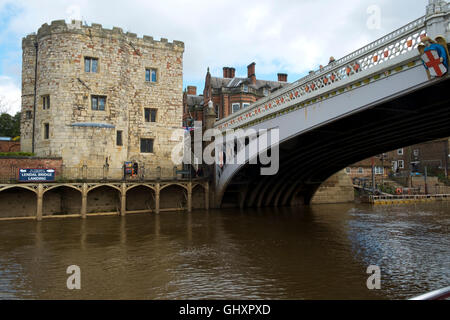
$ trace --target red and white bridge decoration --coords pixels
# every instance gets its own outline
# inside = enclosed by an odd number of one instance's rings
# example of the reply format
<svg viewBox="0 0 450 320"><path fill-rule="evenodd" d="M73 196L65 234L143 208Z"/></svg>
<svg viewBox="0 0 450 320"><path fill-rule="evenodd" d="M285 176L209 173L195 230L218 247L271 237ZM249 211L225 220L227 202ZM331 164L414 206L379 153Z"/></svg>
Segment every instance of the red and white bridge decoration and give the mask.
<svg viewBox="0 0 450 320"><path fill-rule="evenodd" d="M426 35L425 26L426 17L424 16L370 44L321 69L266 97L222 120L217 122L215 127L222 131L239 128L255 120L271 114L275 114L283 109L297 105L315 98L319 93L323 95L333 91L342 86L344 80L353 79L357 82L361 72L371 69L397 57L408 54L413 50L417 49L422 37Z"/></svg>

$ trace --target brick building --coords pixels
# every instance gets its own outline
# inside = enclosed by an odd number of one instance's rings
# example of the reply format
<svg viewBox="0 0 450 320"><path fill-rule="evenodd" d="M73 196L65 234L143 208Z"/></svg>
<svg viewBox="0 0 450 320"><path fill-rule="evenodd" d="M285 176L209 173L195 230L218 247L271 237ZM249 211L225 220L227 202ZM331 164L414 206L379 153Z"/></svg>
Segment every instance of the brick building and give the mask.
<svg viewBox="0 0 450 320"><path fill-rule="evenodd" d="M445 138L394 150L378 156L374 157L375 165L375 174L378 178L382 176L386 177L391 174L395 174L399 176L409 176L411 172L415 173L424 174L426 166L429 175L433 175L442 174L448 177L449 156L450 138ZM367 178L372 176L372 158L357 163L345 169L347 174L354 178Z"/></svg>
<svg viewBox="0 0 450 320"><path fill-rule="evenodd" d="M279 73L277 81L258 80L256 76L255 63L251 63L247 68L248 73L246 78L240 78L235 76L235 68L223 67L223 77L212 77L208 69L205 81L205 85L203 95L197 95L196 87L188 87L188 91L185 93L183 101L184 109L184 114L183 119L186 126L191 126L193 121L203 121L203 108L212 100L218 120L226 117L239 110L247 107L252 103L289 84L287 81L288 75Z"/></svg>
<svg viewBox="0 0 450 320"><path fill-rule="evenodd" d="M171 151L178 142L171 139L173 131L182 127L182 84L184 43L177 41L170 43L165 39L157 41L147 35L139 39L136 34L123 32L121 28L105 29L100 25L84 26L79 20L68 24L62 20L43 25L36 34L27 35L23 40L21 151L33 152L40 157L62 157L66 167L100 167L106 164L113 168L122 168L124 161L135 161L148 167L172 166Z"/></svg>
<svg viewBox="0 0 450 320"><path fill-rule="evenodd" d="M403 175L408 175L412 172L425 173L425 167L427 167L428 174L433 175L440 173L448 177L449 155L450 137L411 146L392 151L387 154L387 158L391 163L393 172Z"/></svg>

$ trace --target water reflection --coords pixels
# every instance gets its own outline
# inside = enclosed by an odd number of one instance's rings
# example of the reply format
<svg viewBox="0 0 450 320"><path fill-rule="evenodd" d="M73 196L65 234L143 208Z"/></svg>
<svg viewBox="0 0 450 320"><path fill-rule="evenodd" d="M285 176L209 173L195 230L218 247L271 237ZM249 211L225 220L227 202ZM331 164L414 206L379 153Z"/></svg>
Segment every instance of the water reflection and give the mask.
<svg viewBox="0 0 450 320"><path fill-rule="evenodd" d="M381 299L401 299L449 285L450 281L449 235L450 213L448 203L434 205L374 208L362 205L331 205L289 209L233 210L186 213L166 213L159 215L130 215L126 217L90 217L86 220L77 219L36 222L2 222L0 234L0 298L77 299ZM66 287L66 270L69 265L80 265L82 276L82 291L69 291ZM382 291L369 291L366 286L368 265L379 265L382 270Z"/></svg>

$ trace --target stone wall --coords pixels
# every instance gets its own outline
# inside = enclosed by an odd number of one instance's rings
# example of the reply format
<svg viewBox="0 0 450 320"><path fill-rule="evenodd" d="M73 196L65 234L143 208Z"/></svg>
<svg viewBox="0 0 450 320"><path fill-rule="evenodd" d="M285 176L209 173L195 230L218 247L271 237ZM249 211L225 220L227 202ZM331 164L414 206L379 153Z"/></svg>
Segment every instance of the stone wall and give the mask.
<svg viewBox="0 0 450 320"><path fill-rule="evenodd" d="M44 24L35 35L30 35L23 39L23 90L21 136L22 142L22 151L31 151L33 119L26 119L26 111L32 111L34 103L35 60L36 56L35 42L38 46L37 97L35 120L35 153L39 156L54 156L63 157L66 167L80 167L84 165L91 167L102 167L107 161L111 168L121 168L124 161L136 161L147 168L161 166L173 166L171 159L171 151L178 141L171 138L173 131L182 127L182 84L184 43L177 41L170 43L165 38L155 42L152 37L145 36L139 39L134 33L124 33L121 28L105 29L100 25L84 26L77 20L68 25L63 21L54 21L50 25ZM154 139L154 153L140 153L140 138ZM106 96L105 111L93 110L91 104L92 96ZM85 57L98 59L98 72L85 72ZM157 118L155 123L145 122L144 108L157 108ZM157 82L146 82L145 72L147 68L157 69ZM116 132L122 131L123 146L116 145ZM43 96L50 96L50 108L43 109ZM44 125L49 124L49 139L44 139Z"/></svg>
<svg viewBox="0 0 450 320"><path fill-rule="evenodd" d="M352 182L350 176L345 173L345 171L341 171L334 175L324 182L314 196L311 203L314 204L346 203L355 201L354 194L354 190Z"/></svg>

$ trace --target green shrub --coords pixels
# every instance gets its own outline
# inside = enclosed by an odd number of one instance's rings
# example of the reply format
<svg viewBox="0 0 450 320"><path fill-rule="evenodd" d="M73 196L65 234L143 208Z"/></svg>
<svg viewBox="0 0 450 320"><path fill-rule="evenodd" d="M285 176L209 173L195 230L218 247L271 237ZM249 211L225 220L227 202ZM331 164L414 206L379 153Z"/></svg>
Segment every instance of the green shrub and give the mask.
<svg viewBox="0 0 450 320"><path fill-rule="evenodd" d="M0 152L0 157L21 157L28 156L26 157L34 156L34 154L33 153L25 152Z"/></svg>

